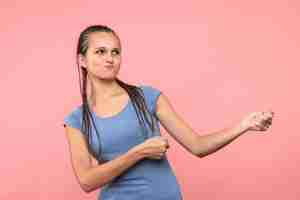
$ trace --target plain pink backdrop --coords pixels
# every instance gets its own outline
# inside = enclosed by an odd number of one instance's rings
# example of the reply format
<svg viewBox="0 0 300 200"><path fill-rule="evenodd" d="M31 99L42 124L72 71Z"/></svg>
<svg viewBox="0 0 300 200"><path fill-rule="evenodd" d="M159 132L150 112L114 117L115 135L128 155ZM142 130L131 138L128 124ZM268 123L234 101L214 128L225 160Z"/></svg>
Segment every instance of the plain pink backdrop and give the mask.
<svg viewBox="0 0 300 200"><path fill-rule="evenodd" d="M300 198L299 119L299 68L300 32L299 25L300 2L295 0L211 1L120 1L116 4L109 1L41 1L6 1L1 2L1 24L0 28L1 52L1 157L0 174L1 180L0 199L96 199L98 192L84 193L77 183L71 167L68 145L62 124L63 117L81 102L77 71L75 63L75 49L78 35L82 29L91 24L105 24L111 26L121 37L123 49L123 60L119 78L133 84L149 84L159 89L169 97L175 109L198 134L203 134L229 126L237 122L248 113L271 108L275 113L272 127L266 132L250 132L240 137L224 148L202 159L195 157L186 151L162 129L162 134L168 137L171 144L168 155L181 187L185 200L216 200L223 199L238 200L267 199L280 200L284 199L295 200Z"/></svg>

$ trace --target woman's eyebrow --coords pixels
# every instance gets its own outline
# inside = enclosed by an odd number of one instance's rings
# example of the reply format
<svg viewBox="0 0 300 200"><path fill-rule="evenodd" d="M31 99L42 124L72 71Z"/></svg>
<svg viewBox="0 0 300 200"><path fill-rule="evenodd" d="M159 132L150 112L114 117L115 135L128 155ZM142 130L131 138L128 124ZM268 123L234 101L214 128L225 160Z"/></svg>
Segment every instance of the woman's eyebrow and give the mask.
<svg viewBox="0 0 300 200"><path fill-rule="evenodd" d="M99 47L95 47L95 49L105 48L107 47L101 46ZM120 50L120 48L111 48L114 50Z"/></svg>

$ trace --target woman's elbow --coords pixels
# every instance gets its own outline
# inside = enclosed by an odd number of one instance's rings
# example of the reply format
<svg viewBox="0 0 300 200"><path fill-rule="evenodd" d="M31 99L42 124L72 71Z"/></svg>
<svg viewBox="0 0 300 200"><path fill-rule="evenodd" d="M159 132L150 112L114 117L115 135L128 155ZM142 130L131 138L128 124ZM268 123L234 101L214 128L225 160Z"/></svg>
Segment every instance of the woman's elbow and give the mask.
<svg viewBox="0 0 300 200"><path fill-rule="evenodd" d="M80 186L82 190L86 193L88 193L92 192L97 188L92 187L91 185L86 183L87 182L80 182Z"/></svg>
<svg viewBox="0 0 300 200"><path fill-rule="evenodd" d="M92 183L92 180L88 180L87 178L82 178L80 182L80 186L85 193L89 193L92 192L97 189L102 187L103 185L103 183Z"/></svg>
<svg viewBox="0 0 300 200"><path fill-rule="evenodd" d="M80 179L79 182L80 188L86 193L90 193L92 190L91 186L85 181L82 179Z"/></svg>
<svg viewBox="0 0 300 200"><path fill-rule="evenodd" d="M199 158L202 158L206 156L203 151L200 147L200 145L196 144L192 146L189 150L191 154Z"/></svg>
<svg viewBox="0 0 300 200"><path fill-rule="evenodd" d="M199 158L202 158L206 156L207 155L205 155L200 151L194 150L190 152L192 153L191 154Z"/></svg>
<svg viewBox="0 0 300 200"><path fill-rule="evenodd" d="M81 189L86 193L90 193L90 192L94 190L90 189L92 188L86 185L80 184Z"/></svg>
<svg viewBox="0 0 300 200"><path fill-rule="evenodd" d="M79 178L79 179L78 181L81 188L85 193L89 193L93 191L94 191L94 187L92 187L92 186L87 179L87 177L82 176L77 178Z"/></svg>

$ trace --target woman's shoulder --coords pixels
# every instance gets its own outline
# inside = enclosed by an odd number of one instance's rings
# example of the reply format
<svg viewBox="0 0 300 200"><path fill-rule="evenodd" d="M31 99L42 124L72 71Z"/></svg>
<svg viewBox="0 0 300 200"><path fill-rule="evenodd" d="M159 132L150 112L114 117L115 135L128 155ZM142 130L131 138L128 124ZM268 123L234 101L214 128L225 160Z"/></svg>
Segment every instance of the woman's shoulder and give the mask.
<svg viewBox="0 0 300 200"><path fill-rule="evenodd" d="M82 111L81 110L81 106L79 105L80 106L73 107L69 112L64 118L64 120L63 118L64 124L68 125L74 128L76 128L80 130L81 130L81 115Z"/></svg>
<svg viewBox="0 0 300 200"><path fill-rule="evenodd" d="M148 84L141 84L137 86L142 89L144 93L149 94L154 93L158 93L160 92L160 88L159 90L156 86Z"/></svg>
<svg viewBox="0 0 300 200"><path fill-rule="evenodd" d="M78 105L70 109L69 113L66 115L70 117L72 116L73 117L80 117L82 113L82 109L83 105L81 104L79 105Z"/></svg>
<svg viewBox="0 0 300 200"><path fill-rule="evenodd" d="M142 84L144 85L140 85L140 87L143 91L144 96L146 101L146 104L149 106L151 113L154 113L156 105L156 102L162 91L155 86L147 84L148 85Z"/></svg>

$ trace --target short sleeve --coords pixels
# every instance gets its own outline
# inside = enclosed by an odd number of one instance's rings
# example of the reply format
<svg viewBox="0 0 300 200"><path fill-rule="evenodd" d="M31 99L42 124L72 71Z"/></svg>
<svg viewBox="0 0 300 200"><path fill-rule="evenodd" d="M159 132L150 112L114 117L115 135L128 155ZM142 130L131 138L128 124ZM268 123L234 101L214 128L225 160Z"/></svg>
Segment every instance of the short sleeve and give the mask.
<svg viewBox="0 0 300 200"><path fill-rule="evenodd" d="M162 92L158 89L152 86L148 85L142 85L141 87L145 96L146 100L146 102L147 106L152 114L155 114L156 104L158 98L161 93Z"/></svg>
<svg viewBox="0 0 300 200"><path fill-rule="evenodd" d="M63 120L63 124L65 124L69 126L80 130L81 131L82 131L81 126L82 123L80 122L82 121L81 117L80 113L81 114L78 108L77 108L72 111L66 116L65 117Z"/></svg>

